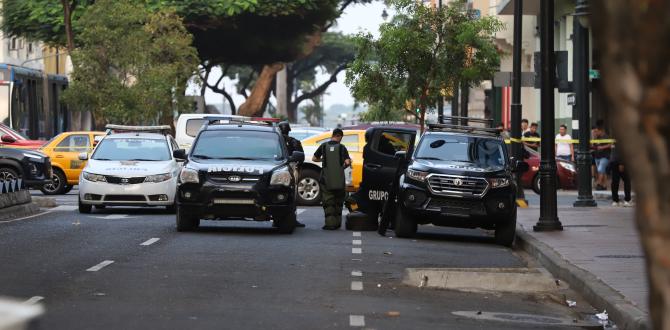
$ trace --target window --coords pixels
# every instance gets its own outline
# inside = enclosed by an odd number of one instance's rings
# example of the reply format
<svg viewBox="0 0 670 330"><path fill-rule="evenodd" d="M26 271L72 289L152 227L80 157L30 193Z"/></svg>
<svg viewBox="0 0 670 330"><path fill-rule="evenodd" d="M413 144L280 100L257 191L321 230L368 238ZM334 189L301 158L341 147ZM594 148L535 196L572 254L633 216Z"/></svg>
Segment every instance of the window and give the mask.
<svg viewBox="0 0 670 330"><path fill-rule="evenodd" d="M355 135L344 135L341 141L342 144L346 146L347 150L351 152L358 152L359 150L359 138L358 134L353 134Z"/></svg>
<svg viewBox="0 0 670 330"><path fill-rule="evenodd" d="M205 122L205 119L188 119L186 125L186 134L191 137L195 137L198 133Z"/></svg>
<svg viewBox="0 0 670 330"><path fill-rule="evenodd" d="M283 154L278 134L270 132L254 131L241 131L233 130L221 131L216 130L212 131L205 131L201 134L193 147L191 156L196 159L231 159L252 160L267 159L278 160L283 158Z"/></svg>
<svg viewBox="0 0 670 330"><path fill-rule="evenodd" d="M91 159L98 160L137 161L167 161L172 159L166 139L144 138L105 138L100 143Z"/></svg>
<svg viewBox="0 0 670 330"><path fill-rule="evenodd" d="M379 139L373 149L383 154L394 156L396 152L401 151L408 151L413 135L408 133L383 132L379 138Z"/></svg>
<svg viewBox="0 0 670 330"><path fill-rule="evenodd" d="M9 45L9 50L16 50L18 47L18 41L16 37L12 37L10 40Z"/></svg>
<svg viewBox="0 0 670 330"><path fill-rule="evenodd" d="M60 152L84 152L88 151L90 144L88 135L70 135L64 139L55 147L55 151Z"/></svg>

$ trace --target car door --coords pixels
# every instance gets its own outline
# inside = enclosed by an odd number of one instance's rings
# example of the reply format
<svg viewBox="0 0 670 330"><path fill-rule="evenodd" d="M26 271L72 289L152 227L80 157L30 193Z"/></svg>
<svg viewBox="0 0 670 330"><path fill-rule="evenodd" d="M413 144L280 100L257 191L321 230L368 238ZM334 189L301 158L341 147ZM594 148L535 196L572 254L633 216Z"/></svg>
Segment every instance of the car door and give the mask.
<svg viewBox="0 0 670 330"><path fill-rule="evenodd" d="M397 178L397 170L402 161L395 157L396 152L403 151L410 155L414 149L414 144L416 137L416 131L412 129L378 127L373 129L372 138L368 143L365 148L363 156L363 182L358 195L366 200L371 207L372 212L379 213L384 201L388 199L389 192L391 185Z"/></svg>
<svg viewBox="0 0 670 330"><path fill-rule="evenodd" d="M86 163L78 158L79 153L88 152L92 147L92 135L84 133L76 133L65 137L54 147L52 159L52 163L58 164L58 165L64 172L68 182L77 182L79 175L85 164Z"/></svg>

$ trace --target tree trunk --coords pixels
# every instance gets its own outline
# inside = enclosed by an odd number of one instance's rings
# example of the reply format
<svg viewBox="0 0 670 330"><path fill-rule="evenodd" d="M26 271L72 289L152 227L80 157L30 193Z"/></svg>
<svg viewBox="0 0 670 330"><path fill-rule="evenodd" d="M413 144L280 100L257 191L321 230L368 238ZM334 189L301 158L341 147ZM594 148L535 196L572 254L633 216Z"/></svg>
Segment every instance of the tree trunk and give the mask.
<svg viewBox="0 0 670 330"><path fill-rule="evenodd" d="M264 109L263 105L270 91L271 86L276 73L283 69L284 65L283 63L276 63L264 66L247 100L238 108L238 114L244 116L262 116L265 109Z"/></svg>
<svg viewBox="0 0 670 330"><path fill-rule="evenodd" d="M670 10L670 1L653 0L594 0L590 11L599 15L591 15L596 45L600 59L603 82L617 142L617 149L621 150L627 171L631 176L636 195L636 219L646 258L646 265L650 288L649 305L654 329L670 329L670 229L670 170L670 60L670 44L670 27L667 23L667 14Z"/></svg>
<svg viewBox="0 0 670 330"><path fill-rule="evenodd" d="M73 12L76 6L76 1L72 3L68 0L60 0L63 7L64 19L64 23L66 35L66 39L68 51L71 55L74 48L74 37L71 20Z"/></svg>

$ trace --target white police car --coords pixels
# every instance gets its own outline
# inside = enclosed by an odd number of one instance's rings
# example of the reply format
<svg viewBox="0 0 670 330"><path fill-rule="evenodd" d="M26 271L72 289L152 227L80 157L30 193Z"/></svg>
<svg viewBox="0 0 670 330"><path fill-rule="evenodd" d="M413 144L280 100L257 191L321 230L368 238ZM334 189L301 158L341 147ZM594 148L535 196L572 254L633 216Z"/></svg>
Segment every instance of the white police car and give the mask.
<svg viewBox="0 0 670 330"><path fill-rule="evenodd" d="M173 156L173 151L178 149L177 144L173 137L167 133L172 129L168 126L133 126L107 125L108 133L97 145L90 157L85 152L79 155L79 159L88 161L80 176L79 183L79 213L90 213L93 206L100 208L107 206L166 206L170 211L174 211L175 196L178 176L181 166Z"/></svg>

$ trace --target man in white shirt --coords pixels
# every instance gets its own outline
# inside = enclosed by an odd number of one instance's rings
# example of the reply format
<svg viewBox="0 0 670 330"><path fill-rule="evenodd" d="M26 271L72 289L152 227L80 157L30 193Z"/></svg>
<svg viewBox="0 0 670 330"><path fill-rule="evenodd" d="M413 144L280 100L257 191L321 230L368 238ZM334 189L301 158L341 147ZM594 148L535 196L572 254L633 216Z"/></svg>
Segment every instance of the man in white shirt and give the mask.
<svg viewBox="0 0 670 330"><path fill-rule="evenodd" d="M571 136L567 134L567 125L560 125L559 134L555 137L556 143L556 157L563 160L570 161L574 161L574 145L568 141L572 140ZM564 140L566 142L560 142Z"/></svg>

